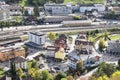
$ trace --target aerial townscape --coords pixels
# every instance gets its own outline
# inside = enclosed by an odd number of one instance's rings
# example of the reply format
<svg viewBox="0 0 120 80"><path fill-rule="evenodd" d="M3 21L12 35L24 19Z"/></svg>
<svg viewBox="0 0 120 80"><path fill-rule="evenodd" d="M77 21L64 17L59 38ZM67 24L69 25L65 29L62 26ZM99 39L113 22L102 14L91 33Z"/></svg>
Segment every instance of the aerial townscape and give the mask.
<svg viewBox="0 0 120 80"><path fill-rule="evenodd" d="M0 80L120 80L120 0L0 0Z"/></svg>

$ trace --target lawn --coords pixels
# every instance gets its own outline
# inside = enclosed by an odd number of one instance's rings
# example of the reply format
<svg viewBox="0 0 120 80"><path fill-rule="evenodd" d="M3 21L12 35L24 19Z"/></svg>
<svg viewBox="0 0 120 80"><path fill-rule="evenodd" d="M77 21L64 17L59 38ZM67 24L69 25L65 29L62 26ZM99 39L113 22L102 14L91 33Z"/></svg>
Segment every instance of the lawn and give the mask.
<svg viewBox="0 0 120 80"><path fill-rule="evenodd" d="M97 34L94 36L89 36L88 40L92 42L97 41L95 40L104 34L100 33L98 34Z"/></svg>
<svg viewBox="0 0 120 80"><path fill-rule="evenodd" d="M64 0L64 3L72 2L75 3L83 3L87 4L98 3L104 3L104 0Z"/></svg>
<svg viewBox="0 0 120 80"><path fill-rule="evenodd" d="M120 39L120 34L117 34L113 36L110 36L110 38L111 40L115 40Z"/></svg>

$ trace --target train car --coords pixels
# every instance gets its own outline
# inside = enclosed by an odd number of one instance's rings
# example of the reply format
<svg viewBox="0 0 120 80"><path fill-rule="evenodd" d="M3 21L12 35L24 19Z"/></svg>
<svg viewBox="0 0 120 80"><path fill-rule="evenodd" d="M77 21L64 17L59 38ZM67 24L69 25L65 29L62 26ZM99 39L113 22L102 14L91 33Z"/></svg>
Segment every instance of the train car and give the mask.
<svg viewBox="0 0 120 80"><path fill-rule="evenodd" d="M86 26L91 26L92 22L91 20L75 20L73 21L63 21L62 23L63 27L73 27Z"/></svg>

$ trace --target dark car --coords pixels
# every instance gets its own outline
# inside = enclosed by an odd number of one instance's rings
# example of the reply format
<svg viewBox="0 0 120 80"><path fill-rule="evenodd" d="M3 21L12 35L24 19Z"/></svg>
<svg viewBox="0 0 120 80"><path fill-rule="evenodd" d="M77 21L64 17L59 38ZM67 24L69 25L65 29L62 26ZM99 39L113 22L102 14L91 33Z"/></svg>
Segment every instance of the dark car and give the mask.
<svg viewBox="0 0 120 80"><path fill-rule="evenodd" d="M41 69L45 67L44 64L40 64L39 67Z"/></svg>

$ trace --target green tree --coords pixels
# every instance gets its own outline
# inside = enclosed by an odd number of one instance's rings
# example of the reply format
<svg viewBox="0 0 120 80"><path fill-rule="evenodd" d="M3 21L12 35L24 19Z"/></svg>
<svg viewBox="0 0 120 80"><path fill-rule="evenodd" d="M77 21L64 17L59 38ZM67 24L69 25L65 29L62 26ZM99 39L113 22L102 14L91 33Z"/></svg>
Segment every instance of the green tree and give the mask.
<svg viewBox="0 0 120 80"><path fill-rule="evenodd" d="M106 76L110 77L112 74L113 73L116 71L116 66L113 64L108 64L104 62L100 64L97 70L94 74L94 76L98 77L106 75Z"/></svg>
<svg viewBox="0 0 120 80"><path fill-rule="evenodd" d="M16 71L17 76L21 77L22 73L23 75L23 70L21 68L17 68Z"/></svg>
<svg viewBox="0 0 120 80"><path fill-rule="evenodd" d="M90 80L96 80L98 79L94 76L91 76L87 79Z"/></svg>
<svg viewBox="0 0 120 80"><path fill-rule="evenodd" d="M97 80L109 80L109 79L105 74L104 76L100 76Z"/></svg>
<svg viewBox="0 0 120 80"><path fill-rule="evenodd" d="M53 76L46 70L42 71L41 75L41 79L39 80L53 80Z"/></svg>
<svg viewBox="0 0 120 80"><path fill-rule="evenodd" d="M34 68L30 68L28 71L28 73L31 77L35 77L35 72L38 71Z"/></svg>
<svg viewBox="0 0 120 80"><path fill-rule="evenodd" d="M39 14L40 10L38 5L35 5L34 10L33 8L34 14L36 17L39 17Z"/></svg>
<svg viewBox="0 0 120 80"><path fill-rule="evenodd" d="M10 62L11 65L10 74L12 76L12 80L15 80L17 76L16 71L15 63L14 62Z"/></svg>
<svg viewBox="0 0 120 80"><path fill-rule="evenodd" d="M55 33L54 32L50 32L48 35L48 38L52 41L54 41L57 37Z"/></svg>
<svg viewBox="0 0 120 80"><path fill-rule="evenodd" d="M105 49L105 42L103 38L101 38L99 44L99 48L101 51L104 47Z"/></svg>
<svg viewBox="0 0 120 80"><path fill-rule="evenodd" d="M117 71L113 73L110 79L111 80L120 80L120 71Z"/></svg>
<svg viewBox="0 0 120 80"><path fill-rule="evenodd" d="M37 61L34 60L31 65L31 68L33 68L37 69L38 68Z"/></svg>
<svg viewBox="0 0 120 80"><path fill-rule="evenodd" d="M26 16L30 15L28 13L28 10L25 10L24 15Z"/></svg>
<svg viewBox="0 0 120 80"><path fill-rule="evenodd" d="M73 76L67 76L67 80L74 80Z"/></svg>
<svg viewBox="0 0 120 80"><path fill-rule="evenodd" d="M66 78L62 78L61 80L68 80Z"/></svg>
<svg viewBox="0 0 120 80"><path fill-rule="evenodd" d="M118 68L120 71L120 58L118 61Z"/></svg>
<svg viewBox="0 0 120 80"><path fill-rule="evenodd" d="M81 59L80 61L78 61L77 66L77 70L80 74L83 69L83 61Z"/></svg>
<svg viewBox="0 0 120 80"><path fill-rule="evenodd" d="M60 72L55 76L55 80L61 80L62 78L66 78L66 74L62 72Z"/></svg>

